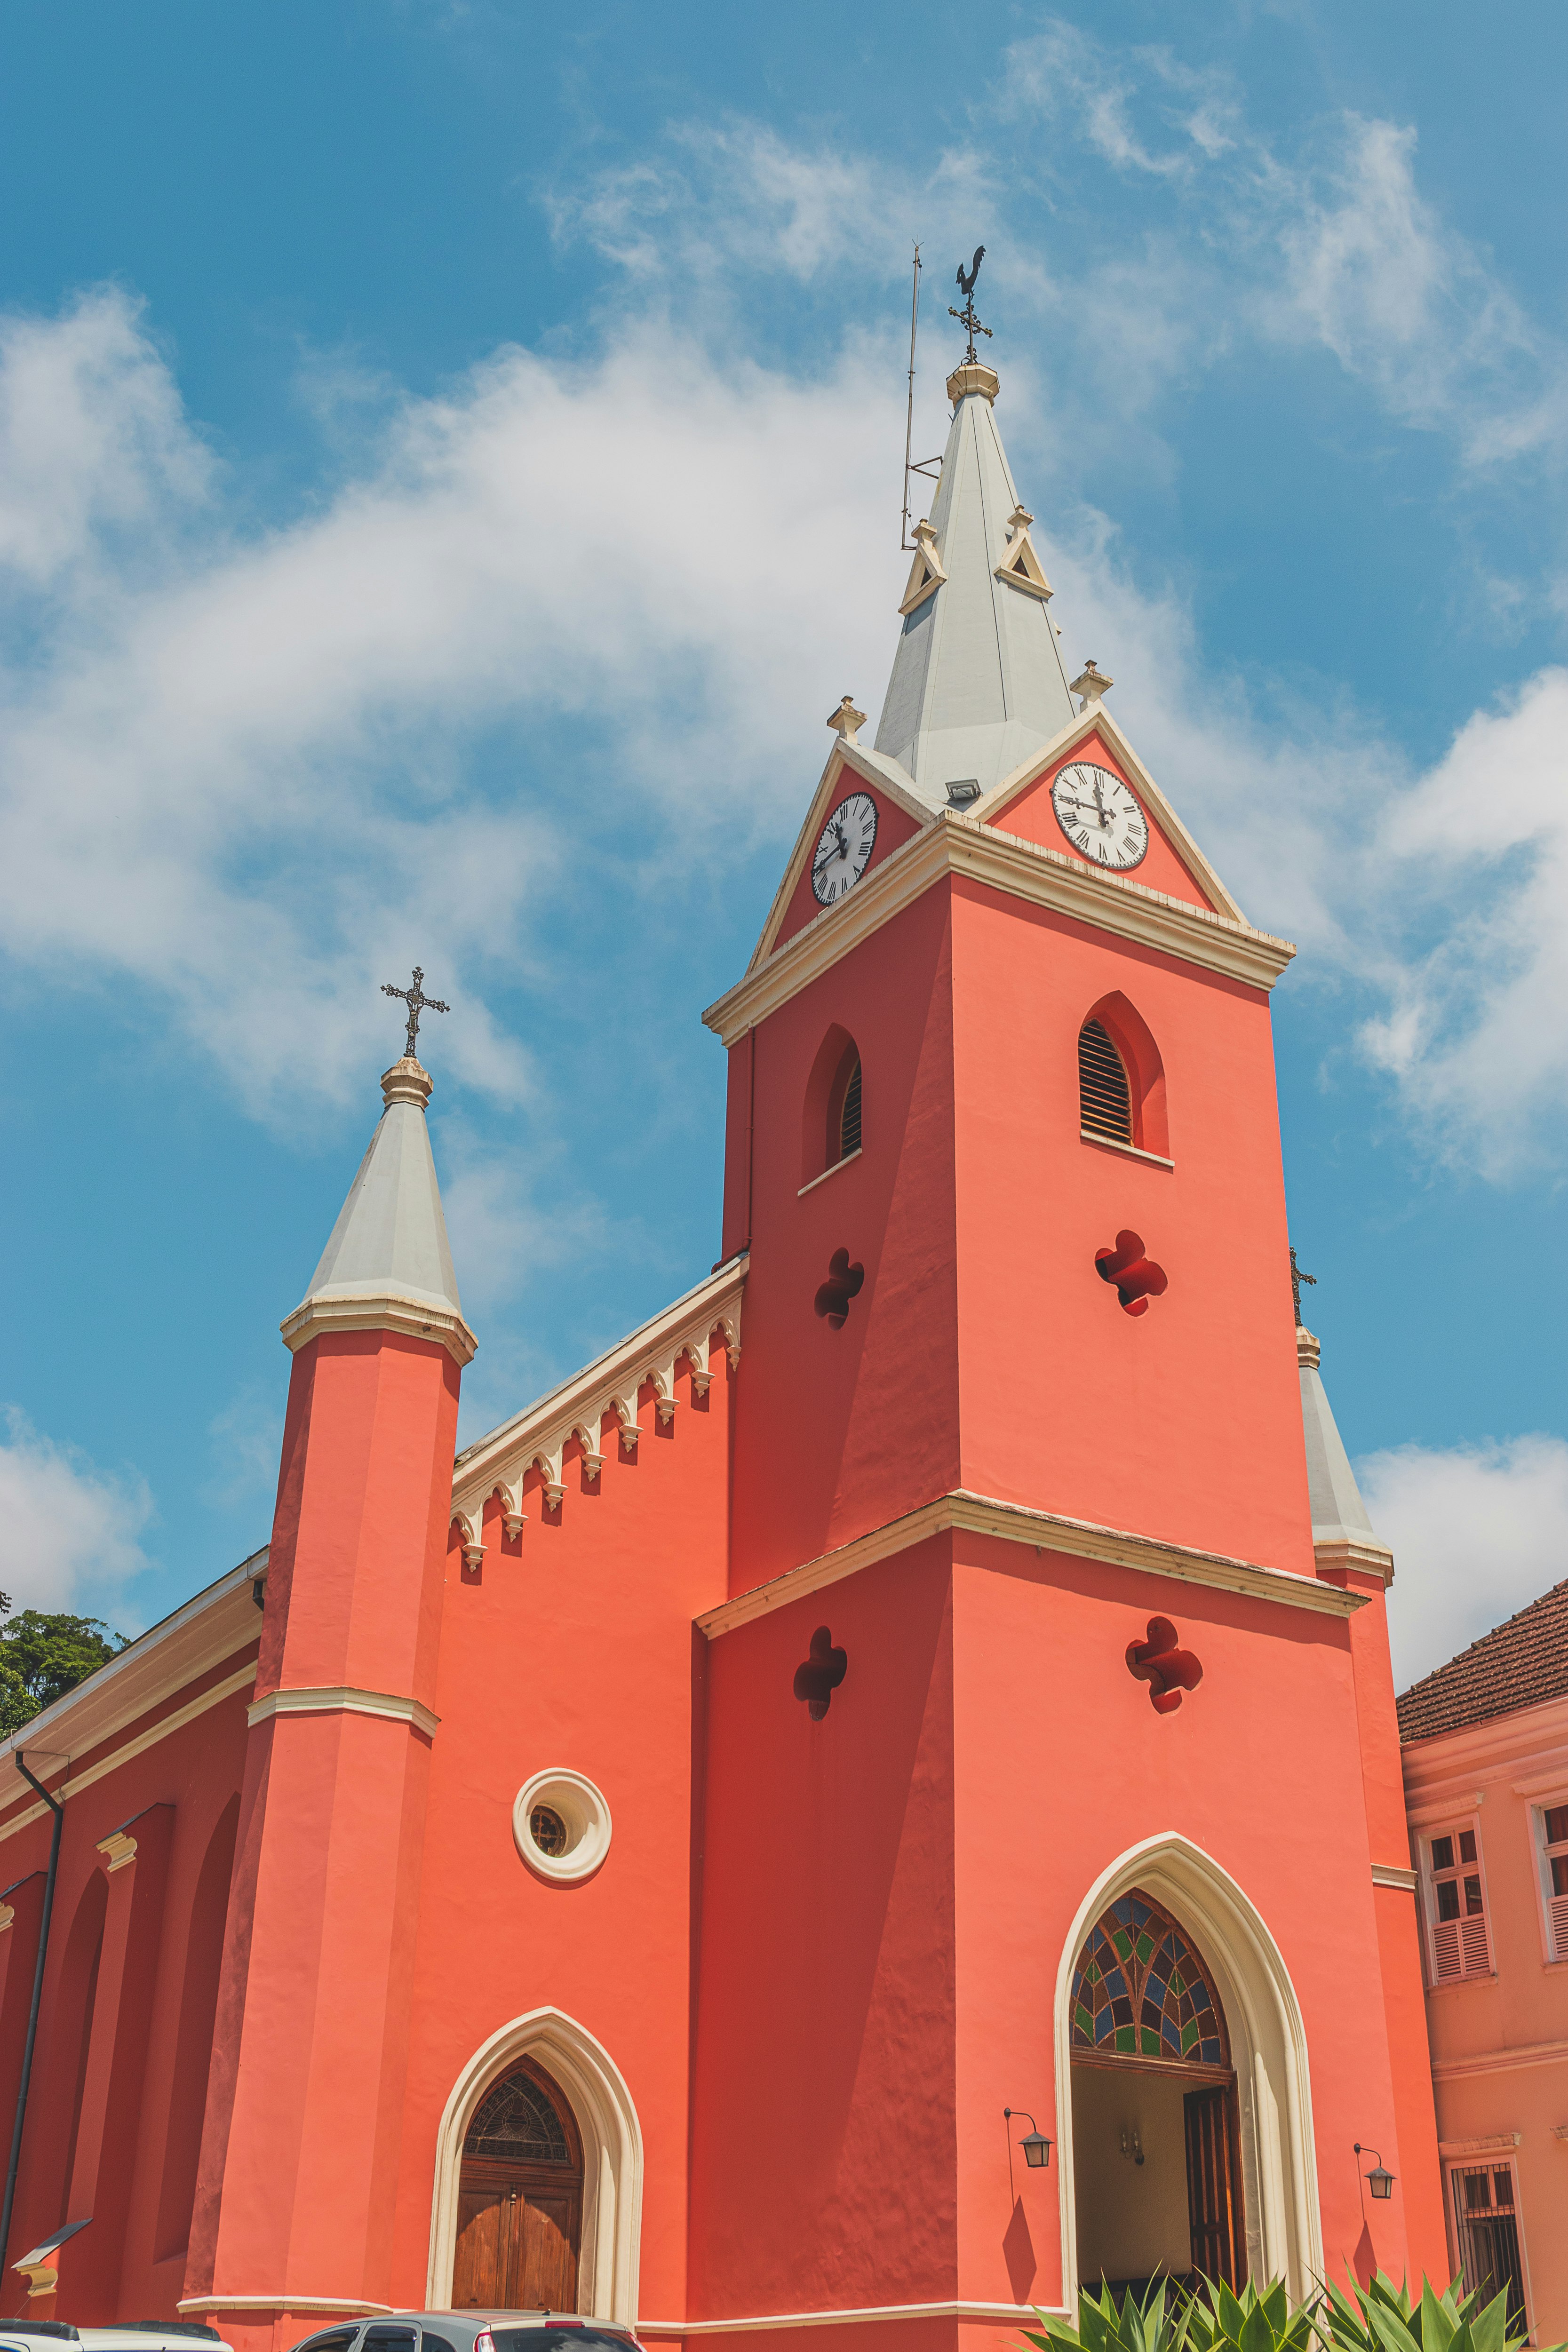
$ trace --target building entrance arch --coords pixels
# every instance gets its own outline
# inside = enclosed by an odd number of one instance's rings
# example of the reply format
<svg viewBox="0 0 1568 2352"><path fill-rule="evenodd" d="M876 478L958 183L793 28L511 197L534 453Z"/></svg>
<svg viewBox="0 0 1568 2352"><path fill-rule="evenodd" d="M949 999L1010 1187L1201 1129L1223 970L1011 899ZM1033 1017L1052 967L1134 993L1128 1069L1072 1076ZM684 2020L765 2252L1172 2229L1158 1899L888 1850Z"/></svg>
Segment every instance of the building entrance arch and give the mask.
<svg viewBox="0 0 1568 2352"><path fill-rule="evenodd" d="M1196 2268L1239 2282L1283 2277L1296 2297L1309 2294L1322 2264L1305 2038L1299 2005L1280 1953L1260 1916L1227 1872L1189 1841L1173 1833L1145 1841L1119 1858L1085 1895L1060 1959L1055 2011L1064 2299L1071 2309L1079 2284Z"/></svg>
<svg viewBox="0 0 1568 2352"><path fill-rule="evenodd" d="M603 2046L574 2020L554 2009L540 2009L499 2028L469 2060L451 2091L438 2127L426 2307L444 2310L472 2300L507 2304L510 2294L602 2319L636 2320L643 2158L640 2126L626 2083Z"/></svg>

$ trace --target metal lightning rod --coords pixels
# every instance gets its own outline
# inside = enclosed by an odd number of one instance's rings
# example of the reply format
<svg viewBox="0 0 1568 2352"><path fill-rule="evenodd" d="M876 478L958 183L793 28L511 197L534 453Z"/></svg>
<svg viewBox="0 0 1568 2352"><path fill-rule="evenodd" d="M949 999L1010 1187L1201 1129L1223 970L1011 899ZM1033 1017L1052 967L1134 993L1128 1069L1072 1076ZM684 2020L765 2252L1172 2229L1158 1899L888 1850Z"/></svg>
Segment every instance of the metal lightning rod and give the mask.
<svg viewBox="0 0 1568 2352"><path fill-rule="evenodd" d="M913 544L908 536L910 510L909 496L912 446L912 411L920 274L921 267L919 241L913 245L911 313L903 492L900 544L903 551L910 551Z"/></svg>

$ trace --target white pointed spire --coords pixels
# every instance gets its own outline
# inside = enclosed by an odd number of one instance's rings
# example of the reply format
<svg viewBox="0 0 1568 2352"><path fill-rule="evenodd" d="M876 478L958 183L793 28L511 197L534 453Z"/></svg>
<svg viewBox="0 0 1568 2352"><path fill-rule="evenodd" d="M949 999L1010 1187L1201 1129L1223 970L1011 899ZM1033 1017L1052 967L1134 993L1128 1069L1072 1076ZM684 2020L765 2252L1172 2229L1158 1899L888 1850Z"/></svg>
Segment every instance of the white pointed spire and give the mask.
<svg viewBox="0 0 1568 2352"><path fill-rule="evenodd" d="M1047 607L1051 592L1028 536L1029 517L1015 488L992 409L999 383L993 370L977 363L959 367L947 382L954 411L929 525L917 529L918 551L903 608L903 627L876 740L876 751L898 761L928 793L940 799L952 780L973 779L989 790L1076 718Z"/></svg>
<svg viewBox="0 0 1568 2352"><path fill-rule="evenodd" d="M417 1060L406 1055L382 1076L384 1109L301 1305L280 1326L287 1346L296 1351L324 1329L390 1329L442 1341L462 1365L471 1360L477 1343L463 1318L425 1115L433 1083Z"/></svg>
<svg viewBox="0 0 1568 2352"><path fill-rule="evenodd" d="M1377 1538L1335 1422L1320 1372L1321 1347L1315 1336L1298 1323L1296 1331L1314 1552L1319 1570L1351 1567L1383 1575L1385 1585L1393 1580L1393 1554Z"/></svg>

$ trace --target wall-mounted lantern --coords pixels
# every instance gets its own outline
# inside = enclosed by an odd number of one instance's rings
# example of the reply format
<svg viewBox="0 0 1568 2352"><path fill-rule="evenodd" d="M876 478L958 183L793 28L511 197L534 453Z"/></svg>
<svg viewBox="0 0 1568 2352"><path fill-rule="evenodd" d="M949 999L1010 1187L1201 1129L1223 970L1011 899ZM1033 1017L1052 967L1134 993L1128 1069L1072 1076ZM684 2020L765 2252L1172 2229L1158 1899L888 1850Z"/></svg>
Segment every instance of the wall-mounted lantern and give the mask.
<svg viewBox="0 0 1568 2352"><path fill-rule="evenodd" d="M1373 2154L1377 2159L1375 2166L1365 2174L1373 2200L1385 2200L1390 2199L1395 2177L1384 2167L1380 2151L1369 2146L1363 2147L1362 2143L1353 2143L1353 2148L1358 2157L1364 2152Z"/></svg>
<svg viewBox="0 0 1568 2352"><path fill-rule="evenodd" d="M1004 2107L1005 2119L1010 2121L1015 2114L1027 2117L1032 2130L1017 2143L1025 2154L1026 2165L1031 2168L1042 2168L1048 2166L1052 2142L1039 2133L1035 2117L1026 2111Z"/></svg>

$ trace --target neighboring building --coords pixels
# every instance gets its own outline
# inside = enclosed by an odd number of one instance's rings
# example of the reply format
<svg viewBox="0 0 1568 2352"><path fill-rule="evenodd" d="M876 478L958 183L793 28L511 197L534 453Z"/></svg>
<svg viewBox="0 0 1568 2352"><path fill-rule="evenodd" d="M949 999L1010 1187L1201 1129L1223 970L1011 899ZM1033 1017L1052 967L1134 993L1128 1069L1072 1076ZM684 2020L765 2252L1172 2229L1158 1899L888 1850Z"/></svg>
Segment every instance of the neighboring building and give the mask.
<svg viewBox="0 0 1568 2352"><path fill-rule="evenodd" d="M1292 950L1251 926L1106 707L1092 665L1068 688L1041 565L996 433L994 374L965 362L930 526L921 525L876 749L849 701L747 972L704 1017L730 1053L722 1237L715 1270L640 1330L453 1459L459 1378L474 1349L447 1246L416 1059L386 1072L384 1113L306 1297L282 1325L294 1360L271 1544L29 1727L20 1747L65 1802L60 1874L10 2260L91 2215L33 2284L78 2318L208 2314L247 2352L366 2308L541 2304L631 2318L658 2343L710 2334L921 2352L1009 2345L1030 2305L1062 2307L1079 2280L1202 2270L1233 2279L1444 2270L1443 2217L1384 1595L1392 1563L1366 1522L1291 1296L1268 993ZM0 2063L17 2080L51 1824L0 1749L0 1838L10 1864Z"/></svg>
<svg viewBox="0 0 1568 2352"><path fill-rule="evenodd" d="M1406 1692L1398 1702L1412 1857L1418 1874L1428 2019L1450 2253L1470 2281L1509 2285L1540 2343L1568 2340L1568 1581L1564 1581Z"/></svg>

